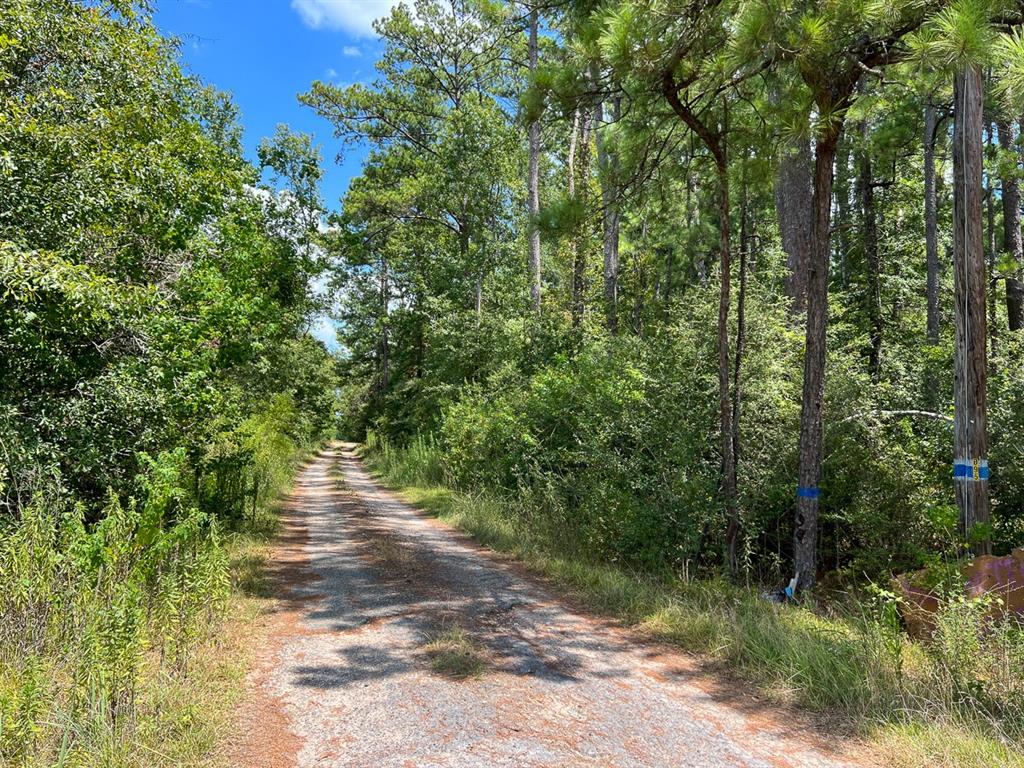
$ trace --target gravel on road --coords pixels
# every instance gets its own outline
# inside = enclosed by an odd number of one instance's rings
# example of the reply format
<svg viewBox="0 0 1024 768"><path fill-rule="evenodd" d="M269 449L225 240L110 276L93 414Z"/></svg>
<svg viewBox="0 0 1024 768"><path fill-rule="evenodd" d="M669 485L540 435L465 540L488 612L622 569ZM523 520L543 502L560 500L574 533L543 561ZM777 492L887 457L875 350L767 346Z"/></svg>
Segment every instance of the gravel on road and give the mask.
<svg viewBox="0 0 1024 768"><path fill-rule="evenodd" d="M714 671L703 661L647 642L615 624L572 609L551 587L404 503L373 480L348 444L325 449L303 469L285 506L283 529L270 563L277 605L249 682L249 694L240 716L241 732L230 754L237 768L333 767L386 768L669 767L834 767L870 765L861 745L756 697L744 684Z"/></svg>

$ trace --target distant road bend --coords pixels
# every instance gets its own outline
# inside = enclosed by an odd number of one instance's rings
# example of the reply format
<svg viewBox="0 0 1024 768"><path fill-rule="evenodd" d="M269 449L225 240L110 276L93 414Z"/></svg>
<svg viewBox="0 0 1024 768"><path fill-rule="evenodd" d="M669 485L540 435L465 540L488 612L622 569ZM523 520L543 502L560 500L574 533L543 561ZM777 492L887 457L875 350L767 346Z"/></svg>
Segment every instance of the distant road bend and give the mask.
<svg viewBox="0 0 1024 768"><path fill-rule="evenodd" d="M514 564L490 554L441 523L424 516L375 484L347 444L322 451L301 473L286 509L284 529L271 563L279 601L249 685L250 693L241 716L243 732L230 757L238 768L388 768L668 767L830 767L870 765L858 756L859 745L821 733L800 718L770 707L689 657L644 642L612 624L578 613ZM436 671L427 647L433 637L457 629L483 659L479 673L460 679Z"/></svg>

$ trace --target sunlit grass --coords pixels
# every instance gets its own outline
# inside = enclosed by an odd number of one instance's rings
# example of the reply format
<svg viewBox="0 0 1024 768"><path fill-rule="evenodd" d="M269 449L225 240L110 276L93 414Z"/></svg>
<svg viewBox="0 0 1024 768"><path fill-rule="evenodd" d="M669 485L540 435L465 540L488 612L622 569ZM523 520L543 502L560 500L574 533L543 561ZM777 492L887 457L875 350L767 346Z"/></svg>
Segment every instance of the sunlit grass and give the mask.
<svg viewBox="0 0 1024 768"><path fill-rule="evenodd" d="M878 727L872 735L881 752L886 755L889 765L899 768L916 768L923 765L932 768L976 768L993 767L1018 768L1024 765L1024 759L1019 751L976 731L953 724L928 724L917 721L905 724L890 724Z"/></svg>
<svg viewBox="0 0 1024 768"><path fill-rule="evenodd" d="M48 701L49 712L40 712L29 753L13 764L33 768L118 768L195 766L201 768L227 765L221 748L230 741L234 724L234 709L244 696L246 671L260 641L259 618L267 606L264 569L269 546L265 533L233 535L227 545L234 587L223 616L207 626L188 655L187 670L171 669L154 653L148 653L139 672L135 703L128 720L113 718L100 698L83 710L70 711L69 702L61 698ZM59 692L65 669L60 659L38 672ZM16 685L20 682L8 677L7 684Z"/></svg>
<svg viewBox="0 0 1024 768"><path fill-rule="evenodd" d="M195 629L172 647L173 657L152 630L144 638L138 663L132 670L132 695L114 711L105 696L93 694L88 681L107 673L108 660L81 657L68 643L59 648L55 643L26 663L13 643L0 645L0 764L21 768L132 768L136 766L212 768L228 764L224 749L236 731L236 708L244 697L246 673L263 639L263 617L272 605L273 593L266 566L279 525L278 496L289 485L300 456L280 457L281 471L276 474L279 486L267 491L266 500L248 513L236 531L221 531L226 598L198 607Z"/></svg>
<svg viewBox="0 0 1024 768"><path fill-rule="evenodd" d="M1024 739L1024 724L1013 710L998 716L982 710L967 694L955 696L956 671L943 668L924 647L872 618L870 611L837 611L828 619L806 608L768 603L755 592L720 579L690 581L674 573L638 574L616 566L587 560L562 550L556 539L539 535L526 526L510 503L484 494L463 493L429 480L438 476L435 464L424 455L424 442L418 441L415 460L405 465L402 450L363 451L371 468L409 503L455 526L496 551L513 555L535 572L552 581L590 610L619 619L647 636L717 660L776 699L842 719L848 728L861 732L884 756L885 764L902 768L986 768L1024 766L1020 747ZM431 468L429 475L420 474L423 467Z"/></svg>
<svg viewBox="0 0 1024 768"><path fill-rule="evenodd" d="M483 673L485 666L484 656L477 645L462 627L452 626L428 638L424 650L431 660L432 669L439 674L459 680L478 677Z"/></svg>

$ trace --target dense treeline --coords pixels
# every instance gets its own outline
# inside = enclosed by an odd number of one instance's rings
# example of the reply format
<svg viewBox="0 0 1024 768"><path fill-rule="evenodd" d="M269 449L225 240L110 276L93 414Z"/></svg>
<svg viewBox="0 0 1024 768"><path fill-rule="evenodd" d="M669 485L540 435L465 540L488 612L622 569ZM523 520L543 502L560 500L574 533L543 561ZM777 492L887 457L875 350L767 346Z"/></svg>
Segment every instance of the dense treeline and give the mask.
<svg viewBox="0 0 1024 768"><path fill-rule="evenodd" d="M1020 436L1024 431L1024 343L1021 336L1020 132L1021 12L1016 5L963 0L955 3L693 3L652 0L530 5L420 0L377 23L385 47L373 83L342 88L318 82L302 98L349 140L370 142L372 153L344 200L329 246L343 283L346 411L352 435L373 431L399 444L427 432L440 440L445 471L455 485L536 499L535 520L558 521L587 554L653 569L697 566L810 588L823 575L831 584L863 582L975 551L1005 553L1023 541L1024 479L1020 467Z"/></svg>
<svg viewBox="0 0 1024 768"><path fill-rule="evenodd" d="M1014 622L989 623L990 601L949 601L929 645L908 644L884 588L859 623L835 620L840 600L818 603L819 613L777 611L743 583L859 590L892 574L928 565L928 586L943 587L968 553L1005 553L1024 542L1024 294L1020 188L1024 63L1023 12L1012 2L686 2L655 0L524 4L455 0L416 0L377 24L383 48L374 82L343 88L317 82L300 98L348 141L370 144L369 160L322 232L319 155L308 137L282 129L260 146L260 168L244 161L232 103L181 71L174 45L153 28L146 3L9 0L0 9L0 760L14 764L137 764L154 704L146 680L186 675L196 642L223 604L229 585L225 535L263 512L303 450L335 429L337 363L307 330L325 303L312 286L327 276L343 294L341 408L351 437L373 436L384 464L418 463L413 474L474 495L465 515L483 515L511 541L556 551L580 583L591 573L615 603L648 606L671 634L824 706L883 711L899 722L982 733L978 764L1024 741L1022 632ZM693 574L729 578L693 585Z"/></svg>
<svg viewBox="0 0 1024 768"><path fill-rule="evenodd" d="M260 146L261 169L243 160L234 105L180 70L175 42L159 36L145 8L129 2L86 3L69 0L13 0L0 8L0 760L7 764L156 764L138 754L155 725L142 714L162 711L147 695L146 680L186 674L195 641L223 603L229 584L224 535L263 513L302 450L334 431L336 362L306 330L322 303L311 287L326 265L314 241L320 217L319 157L308 137L281 130Z"/></svg>
<svg viewBox="0 0 1024 768"><path fill-rule="evenodd" d="M1024 738L1024 635L1016 618L993 622L995 596L965 599L960 565L972 554L1005 554L1024 543L1024 353L1020 206L1023 15L1017 4L968 0L909 3L641 0L534 3L418 0L398 7L375 27L384 45L374 81L344 88L317 82L302 98L347 140L371 145L362 175L353 181L326 240L342 292L343 398L347 432L368 442L370 458L382 475L491 545L514 553L610 613L687 648L715 655L759 683L867 724L894 765L1017 765ZM912 641L900 626L900 599L888 579L913 569L916 587L939 596L931 636ZM761 595L780 600L788 583L803 605L778 608Z"/></svg>

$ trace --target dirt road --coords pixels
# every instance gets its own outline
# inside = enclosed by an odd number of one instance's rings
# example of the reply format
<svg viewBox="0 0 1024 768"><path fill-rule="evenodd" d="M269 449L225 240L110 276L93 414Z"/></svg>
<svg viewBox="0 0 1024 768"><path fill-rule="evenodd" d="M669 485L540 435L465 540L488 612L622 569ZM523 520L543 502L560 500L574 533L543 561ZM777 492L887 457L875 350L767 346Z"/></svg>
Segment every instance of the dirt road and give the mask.
<svg viewBox="0 0 1024 768"><path fill-rule="evenodd" d="M372 768L579 766L842 766L866 764L854 759L855 747L752 698L742 686L706 671L698 661L643 643L620 628L573 611L536 581L436 521L427 519L379 487L346 445L322 453L300 474L272 565L280 600L254 673L233 761L247 768L346 766ZM435 668L429 643L440 634L452 638L454 629L473 645L482 668L461 680Z"/></svg>

